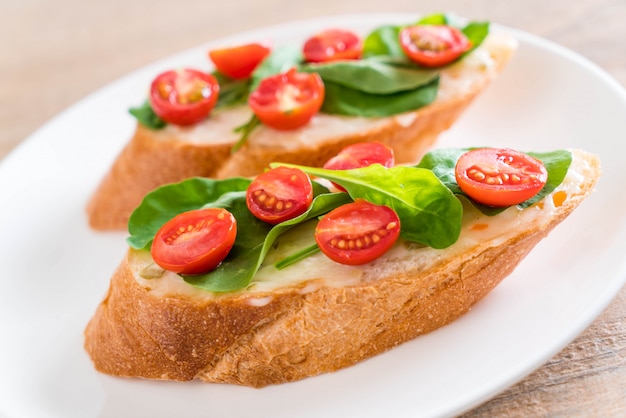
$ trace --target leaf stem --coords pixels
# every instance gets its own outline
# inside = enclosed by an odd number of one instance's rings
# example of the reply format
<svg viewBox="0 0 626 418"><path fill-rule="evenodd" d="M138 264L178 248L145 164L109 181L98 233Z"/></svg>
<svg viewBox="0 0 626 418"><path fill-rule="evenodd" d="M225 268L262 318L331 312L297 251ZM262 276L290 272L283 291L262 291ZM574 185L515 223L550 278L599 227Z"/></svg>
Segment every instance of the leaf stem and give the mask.
<svg viewBox="0 0 626 418"><path fill-rule="evenodd" d="M279 271L306 258L319 252L320 250L317 244L314 244L290 255L276 263L274 265Z"/></svg>

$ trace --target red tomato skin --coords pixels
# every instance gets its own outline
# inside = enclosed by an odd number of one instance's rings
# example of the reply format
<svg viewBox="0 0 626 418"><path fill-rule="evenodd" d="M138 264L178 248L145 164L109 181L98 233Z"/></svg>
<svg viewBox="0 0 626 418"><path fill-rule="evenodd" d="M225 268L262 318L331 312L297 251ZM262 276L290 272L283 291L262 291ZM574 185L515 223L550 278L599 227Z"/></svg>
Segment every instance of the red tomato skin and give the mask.
<svg viewBox="0 0 626 418"><path fill-rule="evenodd" d="M361 265L373 261L388 251L396 241L400 233L400 221L396 213L389 207L373 204L364 200L356 200L355 202L340 206L327 214L320 220L316 228L315 237L317 243L323 253L332 260L339 263L349 265Z"/></svg>
<svg viewBox="0 0 626 418"><path fill-rule="evenodd" d="M467 38L459 29L444 25L417 25L404 28L400 31L399 38L400 44L405 53L411 60L420 65L427 67L438 67L451 63L471 47L471 43Z"/></svg>
<svg viewBox="0 0 626 418"><path fill-rule="evenodd" d="M306 125L321 108L324 98L324 85L319 75L315 73L297 73L294 68L287 72L268 77L262 80L256 90L249 95L249 104L255 114L263 124L278 130L294 130Z"/></svg>
<svg viewBox="0 0 626 418"><path fill-rule="evenodd" d="M542 162L526 154L510 149L482 148L466 152L458 160L455 169L455 177L459 186L463 192L479 203L495 207L512 206L523 202L535 196L546 184L548 177L547 171Z"/></svg>
<svg viewBox="0 0 626 418"><path fill-rule="evenodd" d="M309 38L305 43L303 47L303 53L305 61L315 63L327 62L341 60L355 60L360 58L362 51L362 42L359 36L353 32L348 30L336 28L332 28L323 31Z"/></svg>
<svg viewBox="0 0 626 418"><path fill-rule="evenodd" d="M263 45L259 43L251 43L238 46L213 50L208 53L209 57L219 72L233 79L244 79L249 77L256 68L269 54L271 50L268 46Z"/></svg>
<svg viewBox="0 0 626 418"><path fill-rule="evenodd" d="M237 223L233 215L225 209L214 208L189 211L179 214L163 225L155 236L151 249L152 256L155 262L164 269L180 274L192 275L208 272L216 268L228 254L235 242L237 231Z"/></svg>
<svg viewBox="0 0 626 418"><path fill-rule="evenodd" d="M313 198L312 184L309 176L299 169L281 166L269 170L257 176L246 190L246 199L247 207L254 216L263 221L274 225L293 218L305 212L309 207Z"/></svg>
<svg viewBox="0 0 626 418"><path fill-rule="evenodd" d="M395 161L393 149L379 142L360 142L345 147L334 157L333 157L324 164L323 168L334 170L343 170L364 167L377 163L389 168L395 164Z"/></svg>
<svg viewBox="0 0 626 418"><path fill-rule="evenodd" d="M152 108L159 117L169 123L184 126L197 123L207 117L215 105L219 95L219 85L216 79L212 75L193 69L186 68L179 70L173 70L162 73L155 78L151 85L149 100ZM198 83L194 88L192 100L188 101L185 95L180 94L180 87L191 87L188 83Z"/></svg>
<svg viewBox="0 0 626 418"><path fill-rule="evenodd" d="M381 142L360 142L344 147L337 155L333 157L324 164L323 168L333 170L345 170L364 167L377 163L382 165L387 168L393 167L395 164L394 150ZM342 186L333 183L336 188L342 191L346 191Z"/></svg>

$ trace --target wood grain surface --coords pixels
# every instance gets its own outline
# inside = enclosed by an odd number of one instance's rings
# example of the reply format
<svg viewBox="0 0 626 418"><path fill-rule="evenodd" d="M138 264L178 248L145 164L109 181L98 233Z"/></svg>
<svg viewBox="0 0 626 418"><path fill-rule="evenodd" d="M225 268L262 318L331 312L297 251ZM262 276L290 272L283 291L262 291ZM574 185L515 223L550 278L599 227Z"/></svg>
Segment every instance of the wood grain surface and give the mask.
<svg viewBox="0 0 626 418"><path fill-rule="evenodd" d="M114 0L100 1L78 0L0 0L0 158L61 111L99 88L132 71L161 58L208 41L247 30L297 19L362 12L398 12L425 13L447 11L478 20L488 20L538 35L572 49L603 68L622 85L626 87L626 0L531 0L520 2L489 0L444 0L436 2L420 0L325 0L305 1L267 0L220 1L210 0ZM562 351L533 373L487 402L466 413L463 417L626 417L626 287L597 319L577 338Z"/></svg>

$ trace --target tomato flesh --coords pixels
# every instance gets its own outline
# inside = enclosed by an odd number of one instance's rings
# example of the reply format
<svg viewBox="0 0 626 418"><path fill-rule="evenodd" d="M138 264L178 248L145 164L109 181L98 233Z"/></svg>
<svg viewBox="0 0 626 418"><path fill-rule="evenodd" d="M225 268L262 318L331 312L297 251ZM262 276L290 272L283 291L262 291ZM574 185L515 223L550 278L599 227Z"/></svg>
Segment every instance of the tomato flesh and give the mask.
<svg viewBox="0 0 626 418"><path fill-rule="evenodd" d="M256 68L270 52L270 48L264 45L257 43L251 43L234 47L212 50L208 52L209 57L219 72L233 79L244 79L249 77Z"/></svg>
<svg viewBox="0 0 626 418"><path fill-rule="evenodd" d="M303 53L305 61L317 63L341 60L348 60L360 58L362 51L362 43L360 37L351 31L333 28L325 30L313 36L306 41L303 47Z"/></svg>
<svg viewBox="0 0 626 418"><path fill-rule="evenodd" d="M282 73L263 79L256 90L249 95L249 104L257 117L266 125L278 130L293 130L306 125L322 106L324 98L324 85L319 75L315 73L298 73L294 68L285 73Z"/></svg>
<svg viewBox="0 0 626 418"><path fill-rule="evenodd" d="M365 167L377 163L389 168L395 164L394 153L392 149L384 144L377 142L364 142L357 143L344 147L337 155L326 162L323 167L326 169L339 170L345 170L355 168Z"/></svg>
<svg viewBox="0 0 626 418"><path fill-rule="evenodd" d="M359 200L339 207L326 214L318 223L315 233L315 239L322 252L332 260L341 264L354 265L360 265L373 261L388 251L396 241L400 233L400 220L396 213L389 207L373 204L364 200Z"/></svg>
<svg viewBox="0 0 626 418"><path fill-rule="evenodd" d="M166 122L178 125L189 125L199 122L208 116L217 101L219 93L219 85L216 79L212 75L192 69L170 70L157 76L151 84L149 100L152 108L157 115Z"/></svg>
<svg viewBox="0 0 626 418"><path fill-rule="evenodd" d="M177 273L190 275L204 273L215 269L228 254L235 242L237 231L237 225L234 216L225 209L214 208L189 211L179 214L163 225L155 236L151 249L152 256L156 264L165 269Z"/></svg>
<svg viewBox="0 0 626 418"><path fill-rule="evenodd" d="M482 148L465 152L457 162L455 169L455 176L458 184L462 191L476 201L486 205L498 207L515 205L524 202L539 193L546 183L548 178L547 170L541 161L523 153L509 149L487 148Z"/></svg>
<svg viewBox="0 0 626 418"><path fill-rule="evenodd" d="M263 221L272 224L277 224L293 218L305 212L309 207L313 198L313 191L310 177L300 169L280 166L267 171L257 176L246 190L246 202L249 210L254 216Z"/></svg>
<svg viewBox="0 0 626 418"><path fill-rule="evenodd" d="M395 165L395 161L393 149L379 142L364 142L353 144L345 147L340 152L325 163L323 168L333 170L345 170L370 166L377 163L389 168ZM340 190L346 191L342 186L332 183Z"/></svg>
<svg viewBox="0 0 626 418"><path fill-rule="evenodd" d="M450 63L458 58L461 54L470 49L471 44L467 37L457 28L444 25L418 25L406 27L399 32L399 38L400 44L405 53L411 60L420 65L428 67L439 67Z"/></svg>

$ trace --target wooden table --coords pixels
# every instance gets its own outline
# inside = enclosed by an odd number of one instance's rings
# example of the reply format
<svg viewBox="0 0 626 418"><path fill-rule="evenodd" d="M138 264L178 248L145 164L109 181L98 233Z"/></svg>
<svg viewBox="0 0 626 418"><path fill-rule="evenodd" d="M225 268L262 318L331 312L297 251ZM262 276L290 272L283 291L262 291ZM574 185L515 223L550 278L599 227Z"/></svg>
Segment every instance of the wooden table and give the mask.
<svg viewBox="0 0 626 418"><path fill-rule="evenodd" d="M576 51L597 64L626 86L626 2L622 0L529 0L522 2L508 2L493 0L443 0L435 3L422 0L317 0L313 1L253 0L222 2L206 0L141 0L135 1L113 0L94 2L79 0L5 0L0 3L0 44L2 48L0 102L0 158L53 116L86 95L125 74L160 58L207 41L242 31L295 19L360 12L399 12L422 13L449 11L475 19L488 20L536 34ZM483 405L467 413L464 417L577 416L611 417L626 416L626 287L588 329L560 353L535 372Z"/></svg>

